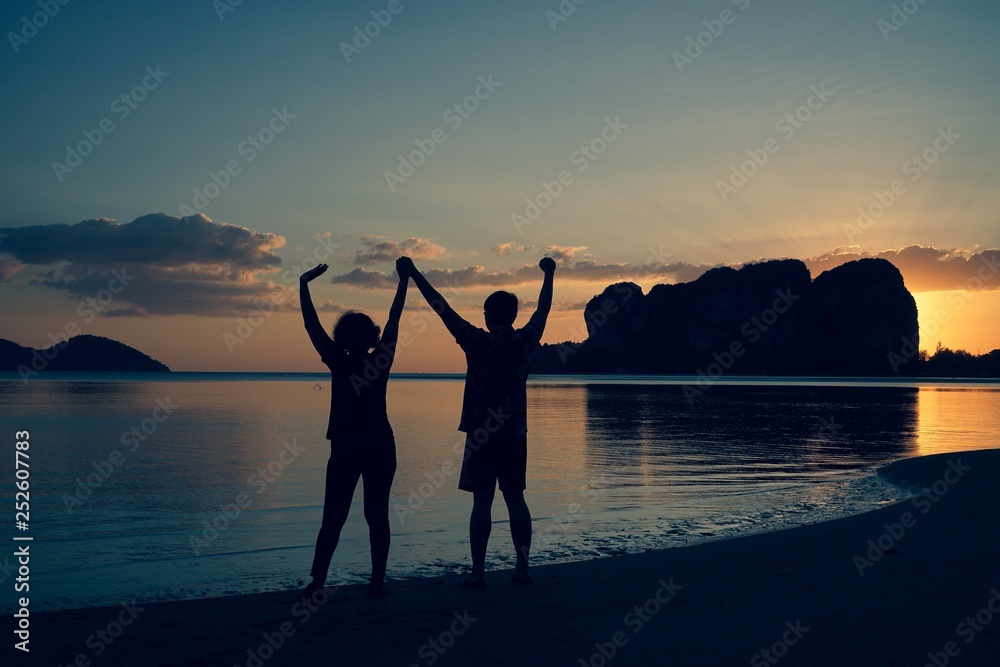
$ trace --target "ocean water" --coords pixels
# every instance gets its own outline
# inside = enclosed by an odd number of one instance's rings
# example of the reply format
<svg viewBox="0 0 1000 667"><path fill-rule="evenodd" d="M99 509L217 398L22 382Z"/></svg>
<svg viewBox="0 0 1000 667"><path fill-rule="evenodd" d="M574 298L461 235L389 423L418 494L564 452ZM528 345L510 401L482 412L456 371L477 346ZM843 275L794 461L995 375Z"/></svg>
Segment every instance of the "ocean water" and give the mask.
<svg viewBox="0 0 1000 667"><path fill-rule="evenodd" d="M306 583L322 509L324 472L330 446L324 437L329 404L329 378L320 374L176 374L162 375L66 374L23 382L14 374L0 374L0 432L9 447L3 468L4 486L12 490L15 431L30 431L31 513L28 531L16 531L10 517L8 533L31 536L31 596L34 609L70 608L139 600L179 599L283 589ZM905 497L907 493L872 474L878 466L903 457L995 447L1000 426L1000 383L836 379L726 378L690 398L690 377L534 377L529 384L529 459L527 499L534 518L533 563L564 562L670 547L810 523L864 511ZM398 467L391 498L390 579L460 572L469 566L467 526L471 497L456 489L463 437L456 429L464 386L460 376L394 376L388 387L389 416L396 435ZM370 568L360 486L330 572L330 583L365 582ZM502 499L497 495L488 567L512 567L513 557ZM12 556L0 557L0 581L15 577Z"/></svg>

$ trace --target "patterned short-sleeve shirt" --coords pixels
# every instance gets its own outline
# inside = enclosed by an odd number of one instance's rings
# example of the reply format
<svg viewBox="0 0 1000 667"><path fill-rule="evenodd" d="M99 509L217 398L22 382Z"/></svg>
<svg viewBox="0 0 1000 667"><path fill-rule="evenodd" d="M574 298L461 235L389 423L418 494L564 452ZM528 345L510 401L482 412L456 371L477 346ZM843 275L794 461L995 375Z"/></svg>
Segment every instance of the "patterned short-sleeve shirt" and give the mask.
<svg viewBox="0 0 1000 667"><path fill-rule="evenodd" d="M485 331L466 322L455 338L465 353L468 365L464 394L462 413L459 430L474 435L478 429L485 429L488 434L524 435L527 431L526 398L526 383L531 355L539 345L542 329L530 321L522 329L515 329L509 325L492 331Z"/></svg>

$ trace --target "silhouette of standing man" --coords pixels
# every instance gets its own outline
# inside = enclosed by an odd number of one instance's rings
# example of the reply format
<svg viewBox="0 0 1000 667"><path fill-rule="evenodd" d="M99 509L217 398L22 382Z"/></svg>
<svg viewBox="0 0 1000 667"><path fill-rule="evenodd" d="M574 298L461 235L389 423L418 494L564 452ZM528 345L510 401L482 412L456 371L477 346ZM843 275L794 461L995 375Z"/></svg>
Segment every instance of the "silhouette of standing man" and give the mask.
<svg viewBox="0 0 1000 667"><path fill-rule="evenodd" d="M547 257L538 262L544 276L536 311L522 329L513 329L519 302L513 293L501 291L491 294L483 304L487 331L474 326L459 316L416 268L408 257L400 258L401 272L408 274L466 354L468 367L459 430L466 433L465 450L458 488L473 493L473 507L470 518L471 574L460 585L471 588L484 588L486 551L492 525L491 510L498 483L508 509L511 534L517 557L513 580L517 585L534 583L527 568L532 532L530 512L525 501L527 449L526 382L531 354L538 347L551 305L555 261Z"/></svg>

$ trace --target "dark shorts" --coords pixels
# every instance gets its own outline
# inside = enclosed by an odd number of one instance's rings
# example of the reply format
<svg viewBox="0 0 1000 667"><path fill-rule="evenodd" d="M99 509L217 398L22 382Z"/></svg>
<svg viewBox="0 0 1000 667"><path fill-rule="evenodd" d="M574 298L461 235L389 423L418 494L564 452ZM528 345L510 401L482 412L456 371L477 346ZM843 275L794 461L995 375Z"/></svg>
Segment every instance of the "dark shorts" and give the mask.
<svg viewBox="0 0 1000 667"><path fill-rule="evenodd" d="M341 465L362 473L380 474L391 468L394 470L396 461L396 450L393 432L390 427L379 427L364 429L357 428L349 429L342 429L336 433L336 439L331 440L331 457Z"/></svg>
<svg viewBox="0 0 1000 667"><path fill-rule="evenodd" d="M498 481L500 491L517 491L526 489L527 435L516 435L501 437L494 436L484 443L477 443L473 437L467 434L462 466L459 481L459 489L471 492L495 490Z"/></svg>

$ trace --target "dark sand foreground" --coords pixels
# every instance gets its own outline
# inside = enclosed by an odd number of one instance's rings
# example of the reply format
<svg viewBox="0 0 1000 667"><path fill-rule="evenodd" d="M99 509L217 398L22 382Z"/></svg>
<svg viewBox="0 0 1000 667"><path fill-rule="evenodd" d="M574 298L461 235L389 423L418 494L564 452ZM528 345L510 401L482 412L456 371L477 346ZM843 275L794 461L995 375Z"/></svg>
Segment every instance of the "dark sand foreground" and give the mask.
<svg viewBox="0 0 1000 667"><path fill-rule="evenodd" d="M1000 449L907 459L885 467L881 474L928 489L923 496L861 515L779 532L650 553L535 568L536 585L518 588L509 583L510 572L493 572L487 591L459 589L456 577L396 582L388 598L368 599L360 587L339 589L323 604L296 607L288 592L142 605L129 615L121 606L34 614L30 663L20 654L15 664L54 665L180 665L592 665L834 665L843 666L1000 665L1000 537L998 533ZM120 617L130 623L109 645L94 634ZM509 539L496 529L493 541Z"/></svg>

